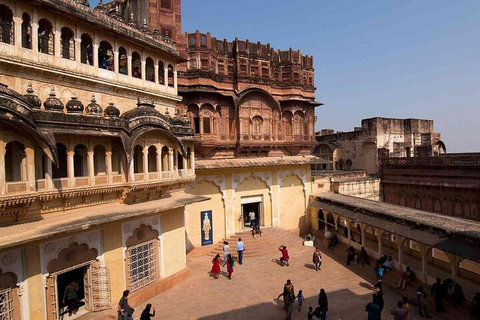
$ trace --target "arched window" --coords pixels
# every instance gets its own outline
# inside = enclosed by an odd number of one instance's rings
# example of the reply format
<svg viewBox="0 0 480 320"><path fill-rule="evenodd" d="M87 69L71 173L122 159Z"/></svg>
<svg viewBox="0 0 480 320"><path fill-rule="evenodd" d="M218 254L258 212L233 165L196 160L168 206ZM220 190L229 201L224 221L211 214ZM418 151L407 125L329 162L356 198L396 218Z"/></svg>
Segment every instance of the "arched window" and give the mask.
<svg viewBox="0 0 480 320"><path fill-rule="evenodd" d="M164 146L161 150L161 158L162 168L162 172L166 172L170 171L169 155L169 151L168 147Z"/></svg>
<svg viewBox="0 0 480 320"><path fill-rule="evenodd" d="M100 175L106 175L106 148L100 145L96 145L94 149L94 174L95 176Z"/></svg>
<svg viewBox="0 0 480 320"><path fill-rule="evenodd" d="M187 149L187 169L192 169L192 162L191 160L192 156L191 149L189 146Z"/></svg>
<svg viewBox="0 0 480 320"><path fill-rule="evenodd" d="M168 65L168 86L173 87L174 87L174 69L172 65Z"/></svg>
<svg viewBox="0 0 480 320"><path fill-rule="evenodd" d="M141 55L137 52L133 52L132 55L132 66L133 70L132 72L132 76L136 78L141 78Z"/></svg>
<svg viewBox="0 0 480 320"><path fill-rule="evenodd" d="M442 204L440 200L436 198L435 200L434 198L433 205L433 211L436 212L441 213L442 211Z"/></svg>
<svg viewBox="0 0 480 320"><path fill-rule="evenodd" d="M142 147L138 145L134 147L134 159L133 157L134 165L134 173L144 173L143 162L143 147Z"/></svg>
<svg viewBox="0 0 480 320"><path fill-rule="evenodd" d="M38 21L39 28L38 26L38 51L45 54L54 55L54 41L53 24L48 20L43 18Z"/></svg>
<svg viewBox="0 0 480 320"><path fill-rule="evenodd" d="M56 145L57 149L59 166L52 165L52 175L53 179L56 179L68 177L67 162L67 149L65 145L61 144Z"/></svg>
<svg viewBox="0 0 480 320"><path fill-rule="evenodd" d="M81 37L81 63L86 64L93 66L94 63L93 58L93 41L92 37L88 34L82 34Z"/></svg>
<svg viewBox="0 0 480 320"><path fill-rule="evenodd" d="M419 197L415 197L415 204L414 204L416 209L422 209L421 203L421 199Z"/></svg>
<svg viewBox="0 0 480 320"><path fill-rule="evenodd" d="M121 74L128 75L128 60L127 51L124 47L120 47L119 50L119 73Z"/></svg>
<svg viewBox="0 0 480 320"><path fill-rule="evenodd" d="M26 157L25 146L21 143L17 141L12 141L6 144L5 151L5 176L6 182L25 181L26 179Z"/></svg>
<svg viewBox="0 0 480 320"><path fill-rule="evenodd" d="M73 31L69 28L68 27L65 27L61 28L61 57L66 59L75 60L75 48L74 35Z"/></svg>
<svg viewBox="0 0 480 320"><path fill-rule="evenodd" d="M177 166L178 170L183 170L184 168L183 159L184 159L181 153L179 152L177 152Z"/></svg>
<svg viewBox="0 0 480 320"><path fill-rule="evenodd" d="M406 204L405 197L401 195L399 197L399 205L402 206L406 206Z"/></svg>
<svg viewBox="0 0 480 320"><path fill-rule="evenodd" d="M463 203L457 200L457 201L454 202L454 215L462 216L463 214Z"/></svg>
<svg viewBox="0 0 480 320"><path fill-rule="evenodd" d="M122 148L118 145L116 144L112 146L112 173L115 174L121 174L124 172L123 167L123 158L122 153L123 155Z"/></svg>
<svg viewBox="0 0 480 320"><path fill-rule="evenodd" d="M31 18L29 14L25 12L22 15L22 46L23 48L32 49L32 31Z"/></svg>
<svg viewBox="0 0 480 320"><path fill-rule="evenodd" d="M150 146L148 149L148 172L157 172L157 148L154 146Z"/></svg>
<svg viewBox="0 0 480 320"><path fill-rule="evenodd" d="M291 138L293 134L292 129L293 131L292 125L292 121L293 115L289 112L285 112L283 116L284 120L284 128L285 136L289 138Z"/></svg>
<svg viewBox="0 0 480 320"><path fill-rule="evenodd" d="M212 120L214 112L214 107L209 104L205 104L201 107L200 111L202 119L203 132L201 133L205 134L209 134L214 133L213 131Z"/></svg>
<svg viewBox="0 0 480 320"><path fill-rule="evenodd" d="M252 134L255 135L260 135L262 134L262 130L263 120L260 116L255 116L252 121L253 128L252 129Z"/></svg>
<svg viewBox="0 0 480 320"><path fill-rule="evenodd" d="M101 41L99 47L98 51L98 55L99 67L110 71L114 71L114 59L113 48L111 44L109 42L105 41Z"/></svg>
<svg viewBox="0 0 480 320"><path fill-rule="evenodd" d="M158 64L158 78L159 84L164 85L165 85L165 76L164 63L161 61L159 61Z"/></svg>
<svg viewBox="0 0 480 320"><path fill-rule="evenodd" d="M149 57L147 57L146 60L145 68L145 72L146 80L151 82L155 82L154 63L153 59Z"/></svg>
<svg viewBox="0 0 480 320"><path fill-rule="evenodd" d="M8 44L14 44L14 26L13 13L11 9L7 6L0 4L0 42L2 42Z"/></svg>
<svg viewBox="0 0 480 320"><path fill-rule="evenodd" d="M191 121L191 125L194 130L195 135L196 134L200 134L200 126L199 109L197 105L193 104L189 105L187 110L189 117Z"/></svg>
<svg viewBox="0 0 480 320"><path fill-rule="evenodd" d="M74 177L82 177L87 176L87 155L88 151L86 147L84 145L80 144L76 146L75 145L74 152Z"/></svg>

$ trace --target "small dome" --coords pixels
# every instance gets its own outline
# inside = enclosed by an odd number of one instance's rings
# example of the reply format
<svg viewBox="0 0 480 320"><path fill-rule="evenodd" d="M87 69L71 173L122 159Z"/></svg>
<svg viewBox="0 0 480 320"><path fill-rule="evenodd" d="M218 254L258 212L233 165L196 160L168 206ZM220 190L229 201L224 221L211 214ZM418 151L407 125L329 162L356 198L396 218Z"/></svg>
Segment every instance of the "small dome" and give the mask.
<svg viewBox="0 0 480 320"><path fill-rule="evenodd" d="M44 105L45 110L50 111L55 111L62 112L64 108L63 102L59 99L56 97L55 88L53 87L50 92L49 96L50 97L45 100L43 105Z"/></svg>
<svg viewBox="0 0 480 320"><path fill-rule="evenodd" d="M118 108L115 107L113 102L110 102L108 107L105 109L104 113L106 117L118 117L120 116L120 112Z"/></svg>
<svg viewBox="0 0 480 320"><path fill-rule="evenodd" d="M138 117L142 117L151 116L155 117L164 118L164 117L160 112L156 110L154 105L153 104L145 103L139 103L141 102L137 103L137 108L130 110L129 110L122 114L122 118L130 119Z"/></svg>
<svg viewBox="0 0 480 320"><path fill-rule="evenodd" d="M24 99L33 107L37 109L40 109L42 103L40 99L39 99L37 95L33 94L34 92L34 91L30 82L27 88L27 94L23 95Z"/></svg>
<svg viewBox="0 0 480 320"><path fill-rule="evenodd" d="M68 101L65 107L68 113L83 113L84 107L82 102L78 100L74 95L73 97L72 95L71 100Z"/></svg>
<svg viewBox="0 0 480 320"><path fill-rule="evenodd" d="M102 115L103 111L102 107L96 103L95 95L92 95L91 103L87 105L86 110L87 115L100 116Z"/></svg>

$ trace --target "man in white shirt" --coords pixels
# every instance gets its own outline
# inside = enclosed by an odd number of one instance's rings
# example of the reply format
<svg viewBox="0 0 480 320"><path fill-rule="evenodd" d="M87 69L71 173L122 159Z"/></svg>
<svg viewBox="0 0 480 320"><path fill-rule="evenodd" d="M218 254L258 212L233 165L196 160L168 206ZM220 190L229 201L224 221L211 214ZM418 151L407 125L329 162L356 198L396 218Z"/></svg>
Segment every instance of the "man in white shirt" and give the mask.
<svg viewBox="0 0 480 320"><path fill-rule="evenodd" d="M224 264L226 264L228 255L230 252L229 253L230 247L229 249L228 242L226 241L224 241L223 253L224 257Z"/></svg>
<svg viewBox="0 0 480 320"><path fill-rule="evenodd" d="M243 262L243 253L245 249L245 246L241 239L242 238L239 238L236 247L237 247L238 259L240 266Z"/></svg>
<svg viewBox="0 0 480 320"><path fill-rule="evenodd" d="M249 215L250 227L254 228L256 221L256 216L254 211L253 210L249 212Z"/></svg>

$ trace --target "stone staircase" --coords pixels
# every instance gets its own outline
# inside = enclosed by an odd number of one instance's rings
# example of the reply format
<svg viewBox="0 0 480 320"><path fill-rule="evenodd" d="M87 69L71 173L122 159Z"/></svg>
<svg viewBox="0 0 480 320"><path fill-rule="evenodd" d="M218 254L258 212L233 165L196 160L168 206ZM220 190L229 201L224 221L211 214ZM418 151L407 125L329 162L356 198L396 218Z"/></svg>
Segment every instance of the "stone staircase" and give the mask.
<svg viewBox="0 0 480 320"><path fill-rule="evenodd" d="M278 249L280 245L284 245L288 248L302 241L298 234L298 230L291 231L270 227L266 227L262 229L263 238L257 234L256 239L252 236L251 231L247 231L235 234L229 238L223 240L216 244L213 248L207 255L213 258L216 254L220 254L223 258L223 241L227 241L230 247L230 251L235 257L237 256L236 247L239 238L241 238L245 245L246 249L244 252L244 257L255 257L267 255L274 253L278 253Z"/></svg>

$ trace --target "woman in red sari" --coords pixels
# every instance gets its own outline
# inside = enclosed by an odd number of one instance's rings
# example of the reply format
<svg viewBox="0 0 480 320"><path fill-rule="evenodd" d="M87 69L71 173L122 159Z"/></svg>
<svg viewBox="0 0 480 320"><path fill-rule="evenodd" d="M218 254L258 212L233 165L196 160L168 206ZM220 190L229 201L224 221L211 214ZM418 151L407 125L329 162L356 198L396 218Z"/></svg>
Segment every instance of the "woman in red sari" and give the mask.
<svg viewBox="0 0 480 320"><path fill-rule="evenodd" d="M217 254L212 261L213 267L212 265L211 273L215 277L213 278L218 279L219 275L221 271L220 267L220 263L219 258L220 260L220 256L221 255Z"/></svg>

